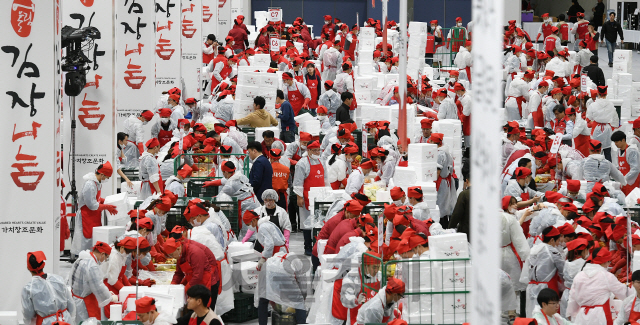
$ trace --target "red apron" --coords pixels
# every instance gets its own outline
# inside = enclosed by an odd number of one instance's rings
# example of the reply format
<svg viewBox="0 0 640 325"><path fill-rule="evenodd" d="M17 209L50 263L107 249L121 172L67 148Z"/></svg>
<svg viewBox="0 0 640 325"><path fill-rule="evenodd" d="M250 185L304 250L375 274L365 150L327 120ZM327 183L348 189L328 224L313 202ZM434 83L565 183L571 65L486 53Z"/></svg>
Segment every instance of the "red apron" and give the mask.
<svg viewBox="0 0 640 325"><path fill-rule="evenodd" d="M238 201L238 214L239 220L242 220L242 202L251 198L255 197L253 193L252 195L246 198L242 199Z"/></svg>
<svg viewBox="0 0 640 325"><path fill-rule="evenodd" d="M101 314L99 304L97 300L97 299L93 293L90 294L85 297L80 297L76 295L75 295L72 290L72 296L76 297L77 298L82 299L85 304L89 318L93 317L97 319L101 319ZM94 260L95 261L97 262L93 253L92 252L90 253Z"/></svg>
<svg viewBox="0 0 640 325"><path fill-rule="evenodd" d="M334 317L340 320L346 321L347 317L347 308L343 306L343 305L340 299L343 279L339 279L334 282L333 295L332 306L331 310L333 317Z"/></svg>
<svg viewBox="0 0 640 325"><path fill-rule="evenodd" d="M322 164L312 165L309 158L307 158L310 166L310 173L304 181L303 188L303 192L305 209L309 210L309 205L308 194L310 187L324 187L324 170Z"/></svg>
<svg viewBox="0 0 640 325"><path fill-rule="evenodd" d="M551 36L547 36L549 37L546 37L544 43L546 52L553 52L556 46L556 38Z"/></svg>
<svg viewBox="0 0 640 325"><path fill-rule="evenodd" d="M461 113L460 116L462 124L462 131L464 136L470 136L471 132L471 115L467 116Z"/></svg>
<svg viewBox="0 0 640 325"><path fill-rule="evenodd" d="M86 205L80 208L82 223L82 230L84 238L92 238L93 231L93 227L97 227L102 226L101 220L102 218L101 209L94 210L90 210ZM96 195L96 201L100 201L101 190L99 190ZM96 186L100 185L96 183Z"/></svg>
<svg viewBox="0 0 640 325"><path fill-rule="evenodd" d="M627 151L626 149L624 153L622 156L618 155L618 161L619 169L622 174L626 176L626 175L630 170L630 166L626 159L626 155ZM622 187L621 189L624 194L627 195L634 189L640 186L640 177L637 177L634 183L632 184L628 184Z"/></svg>
<svg viewBox="0 0 640 325"><path fill-rule="evenodd" d="M165 145L167 143L172 139L173 135L172 131L168 131L164 130L161 129L158 134L158 139L161 147Z"/></svg>
<svg viewBox="0 0 640 325"><path fill-rule="evenodd" d="M608 299L607 302L601 305L587 306L582 306L580 307L585 308L585 314L586 316L591 309L600 307L602 308L604 313L607 320L607 321L606 325L613 325L613 321L611 311L610 305L610 301ZM633 305L632 307L632 313L633 311ZM635 300L634 298L634 302L635 304ZM631 318L631 314L630 312L630 316Z"/></svg>
<svg viewBox="0 0 640 325"><path fill-rule="evenodd" d="M43 317L36 313L36 325L42 325L43 320L50 317L55 316L56 316L56 321L65 321L63 314L65 311L69 311L65 308L64 310L58 310L56 313L49 315Z"/></svg>
<svg viewBox="0 0 640 325"><path fill-rule="evenodd" d="M207 54L203 53L202 56L202 62L203 64L207 64L212 60L214 59L215 51L210 54ZM210 45L205 42L204 45L208 48L212 46L213 45Z"/></svg>
<svg viewBox="0 0 640 325"><path fill-rule="evenodd" d="M550 35L552 34L552 30L553 26L551 24L547 24L543 23L541 27L542 29L543 34L543 38L545 38L545 39Z"/></svg>
<svg viewBox="0 0 640 325"><path fill-rule="evenodd" d="M293 109L295 117L296 116L297 116L301 109L304 104L305 99L304 97L299 90L297 86L298 85L294 83L294 84L296 88L294 91L288 90L288 99Z"/></svg>
<svg viewBox="0 0 640 325"><path fill-rule="evenodd" d="M297 74L294 70L294 80L296 80L298 82L303 83L304 81L304 75L300 74L301 75L297 75Z"/></svg>
<svg viewBox="0 0 640 325"><path fill-rule="evenodd" d="M318 95L318 83L319 77L314 72L314 75L315 79L312 79L307 76L307 78L306 85L310 92L311 98L310 102L309 103L309 108L314 109L318 107L318 101L317 103Z"/></svg>
<svg viewBox="0 0 640 325"><path fill-rule="evenodd" d="M556 272L550 281L544 282L535 281L531 280L528 284L545 284L549 287L547 288L554 290L557 294L559 291L558 285L560 278L557 272ZM605 308L609 309L610 312L610 308Z"/></svg>
<svg viewBox="0 0 640 325"><path fill-rule="evenodd" d="M435 38L432 34L428 34L427 36L427 40L426 44L425 53L430 54L434 54L435 52Z"/></svg>
<svg viewBox="0 0 640 325"><path fill-rule="evenodd" d="M588 23L577 23L576 34L576 39L579 40L584 39L586 34L588 33Z"/></svg>
<svg viewBox="0 0 640 325"><path fill-rule="evenodd" d="M471 73L470 68L468 65L466 68L465 66L466 75L467 73L467 78L470 84L472 82L471 77Z"/></svg>
<svg viewBox="0 0 640 325"><path fill-rule="evenodd" d="M509 98L513 98L516 100L518 108L519 113L522 118L522 103L525 102L526 102L524 96L512 97L514 96L509 96L508 98L507 96L507 101Z"/></svg>
<svg viewBox="0 0 640 325"><path fill-rule="evenodd" d="M163 193L164 191L164 182L162 178L162 176L160 172L160 167L158 164L158 173L159 177L158 184L160 188L160 192ZM152 195L157 193L154 186L153 185L149 180L145 180L147 181L142 181L142 184L147 183L149 184L150 190L152 194Z"/></svg>
<svg viewBox="0 0 640 325"><path fill-rule="evenodd" d="M532 219L529 219L531 220L526 221L522 224L522 228L526 238L530 238L529 229ZM530 197L529 193L522 193L520 196L523 202L524 201L528 201L530 198ZM521 208L520 210L524 209L525 208Z"/></svg>
<svg viewBox="0 0 640 325"><path fill-rule="evenodd" d="M561 40L564 41L568 41L569 39L569 33L568 24L564 23L566 24L562 24L559 29L560 29Z"/></svg>
<svg viewBox="0 0 640 325"><path fill-rule="evenodd" d="M574 138L574 147L579 151L586 157L589 155L589 143L590 137L586 135L580 135Z"/></svg>
<svg viewBox="0 0 640 325"><path fill-rule="evenodd" d="M542 97L540 103L538 106L536 110L532 112L532 115L535 128L536 127L544 127L544 116L542 110Z"/></svg>
<svg viewBox="0 0 640 325"><path fill-rule="evenodd" d="M512 242L507 245L502 247L504 248L509 246L512 250L516 257L519 263L521 270L523 266L523 262L520 257Z"/></svg>
<svg viewBox="0 0 640 325"><path fill-rule="evenodd" d="M635 304L637 297L635 297L633 302L631 308L628 321L633 325L638 325L638 320L640 320L640 312L635 312L634 310Z"/></svg>

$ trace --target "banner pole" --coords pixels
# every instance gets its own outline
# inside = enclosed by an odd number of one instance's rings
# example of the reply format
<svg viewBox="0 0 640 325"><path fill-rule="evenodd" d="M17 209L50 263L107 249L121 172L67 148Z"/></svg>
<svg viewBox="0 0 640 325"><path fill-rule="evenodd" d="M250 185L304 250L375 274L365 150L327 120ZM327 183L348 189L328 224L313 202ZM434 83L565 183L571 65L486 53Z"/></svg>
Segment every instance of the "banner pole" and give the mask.
<svg viewBox="0 0 640 325"><path fill-rule="evenodd" d="M399 38L400 43L399 56L399 87L400 101L398 121L398 136L400 139L400 144L401 150L406 151L407 149L407 90L407 76L406 72L407 66L407 0L400 0L399 9L399 23L400 27ZM384 13L385 21L383 37L383 48L386 53L386 11ZM383 10L386 10L387 0L383 0Z"/></svg>

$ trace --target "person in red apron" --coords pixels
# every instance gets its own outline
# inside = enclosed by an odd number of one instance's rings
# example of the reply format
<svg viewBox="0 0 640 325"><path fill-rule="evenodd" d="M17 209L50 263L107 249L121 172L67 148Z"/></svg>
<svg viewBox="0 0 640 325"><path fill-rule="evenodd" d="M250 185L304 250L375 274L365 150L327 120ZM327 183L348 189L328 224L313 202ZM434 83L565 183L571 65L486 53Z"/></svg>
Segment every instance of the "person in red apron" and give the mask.
<svg viewBox="0 0 640 325"><path fill-rule="evenodd" d="M202 61L203 65L208 65L214 58L214 49L216 49L218 45L216 38L214 34L210 34L207 36L207 40L203 43L202 52L203 52L202 57Z"/></svg>
<svg viewBox="0 0 640 325"><path fill-rule="evenodd" d="M461 103L462 107L459 117L462 122L462 132L465 139L465 146L470 146L471 124L471 120L472 98L467 92L464 86L460 83L456 82L454 86L454 90Z"/></svg>
<svg viewBox="0 0 640 325"><path fill-rule="evenodd" d="M305 76L305 83L310 93L310 101L308 105L312 112L315 112L316 108L319 106L318 101L319 100L321 91L318 87L322 84L321 76L318 74L314 64L310 62L306 65L307 73Z"/></svg>
<svg viewBox="0 0 640 325"><path fill-rule="evenodd" d="M502 248L501 269L507 272L512 280L513 286L515 291L525 291L526 285L520 283L519 279L521 275L523 264L529 254L530 247L522 230L517 219L514 215L517 210L517 201L515 197L511 196L506 196L502 198L502 208L504 212L502 215L502 229L501 244Z"/></svg>
<svg viewBox="0 0 640 325"><path fill-rule="evenodd" d="M152 138L157 138L159 142L161 147L170 141L173 136L173 130L175 130L177 126L177 122L170 118L172 113L171 109L167 108L163 108L159 110L159 114L160 118L152 128L151 133Z"/></svg>
<svg viewBox="0 0 640 325"><path fill-rule="evenodd" d="M635 292L624 300L621 308L618 315L617 321L622 320L622 324L628 322L634 325L640 323L640 301L637 301L637 298L640 294L640 271L635 271L631 277L631 281L635 290Z"/></svg>
<svg viewBox="0 0 640 325"><path fill-rule="evenodd" d="M543 21L544 21L542 25L540 27L539 31L535 40L537 43L541 35L543 40L547 37L552 34L552 28L555 27L552 23L552 19L550 18L548 13L544 13L542 16Z"/></svg>
<svg viewBox="0 0 640 325"><path fill-rule="evenodd" d="M537 92L535 92L530 96L530 100L528 104L528 110L532 115L534 126L541 128L545 126L544 121L544 114L542 108L542 100L543 94L545 94L548 89L549 85L545 79L538 84L538 88Z"/></svg>
<svg viewBox="0 0 640 325"><path fill-rule="evenodd" d="M93 243L93 228L102 226L102 211L107 210L110 214L114 215L118 213L116 206L104 204L104 200L101 196L101 184L110 178L114 172L111 163L107 161L103 164L99 165L95 172L86 174L83 178L85 182L79 195L78 204L80 213L76 214L75 235L72 242L71 253L77 255L82 251L91 248Z"/></svg>
<svg viewBox="0 0 640 325"><path fill-rule="evenodd" d="M559 30L556 26L552 27L552 33L544 39L544 48L546 53L550 55L551 55L551 53L557 54L558 50L558 48L562 48L561 47L560 43Z"/></svg>
<svg viewBox="0 0 640 325"><path fill-rule="evenodd" d="M374 297L380 288L380 280L377 275L380 265L382 257L379 253L370 250L363 254L364 274L362 265L358 265L358 273L351 272L347 273L344 278L336 279L334 283L333 295L331 311L333 317L343 321L347 321L347 314L351 325L355 324L358 312L362 304ZM363 274L365 282L363 287L362 283Z"/></svg>
<svg viewBox="0 0 640 325"><path fill-rule="evenodd" d="M171 313L163 312L158 312L155 299L148 296L145 296L135 301L136 310L135 310L138 320L144 324L151 325L166 325L175 324L178 322L175 318Z"/></svg>
<svg viewBox="0 0 640 325"><path fill-rule="evenodd" d="M567 120L573 123L572 135L573 139L573 147L582 153L586 158L589 154L589 150L590 130L587 126L586 121L580 117L578 118L577 112L575 107L571 106L565 110Z"/></svg>
<svg viewBox="0 0 640 325"><path fill-rule="evenodd" d="M531 315L537 303L537 295L543 288L549 288L558 293L559 289L560 275L564 268L564 259L556 247L560 244L560 240L561 234L557 228L552 226L545 228L542 232L542 242L538 242L531 248L529 256L523 266L523 270L526 274L521 277L521 279L526 278L529 282L526 290L527 296L526 307L527 315Z"/></svg>
<svg viewBox="0 0 640 325"><path fill-rule="evenodd" d="M629 145L634 144L639 148L640 148L640 117L632 121L627 122L631 124L632 124L633 133L628 142Z"/></svg>
<svg viewBox="0 0 640 325"><path fill-rule="evenodd" d="M105 262L111 253L112 248L104 242L98 241L92 250L86 250L81 252L73 266L69 275L71 292L75 306L75 319L78 321L85 320L91 317L101 319L101 313L100 309L112 302L118 302L118 296L109 291L103 282L104 275L101 269L100 265Z"/></svg>
<svg viewBox="0 0 640 325"><path fill-rule="evenodd" d="M176 259L176 270L172 280L171 284L185 284L185 291L196 285L203 285L208 288L212 288L214 277L213 264L217 262L210 250L203 245L195 242L188 239L184 239L177 241L173 238L169 238L164 244L163 249L169 256ZM216 295L218 290L216 289Z"/></svg>
<svg viewBox="0 0 640 325"><path fill-rule="evenodd" d="M297 202L299 209L300 222L299 223L301 230L303 228L305 253L310 257L312 248L311 233L311 228L305 225L305 221L309 216L310 212L309 207L309 199L308 194L311 187L325 187L324 176L324 169L320 159L320 144L317 140L307 144L307 150L308 156L300 160L296 165L295 169L293 186L294 192L298 197Z"/></svg>
<svg viewBox="0 0 640 325"><path fill-rule="evenodd" d="M559 307L560 297L554 290L547 288L540 290L537 300L538 304L535 308L532 316L537 320L538 324L545 325L558 325L571 324L559 314Z"/></svg>
<svg viewBox="0 0 640 325"><path fill-rule="evenodd" d="M363 325L370 323L387 323L394 317L393 312L396 307L397 302L404 297L405 289L405 285L402 280L395 278L389 278L385 287L381 288L374 297L362 305L358 312L356 319L356 324Z"/></svg>
<svg viewBox="0 0 640 325"><path fill-rule="evenodd" d="M619 282L615 275L606 270L610 265L612 254L606 247L596 247L591 253L588 259L591 263L586 263L581 271L575 277L571 287L569 300L567 310L567 316L570 317L575 324L585 324L587 325L598 324L614 325L610 304L611 295L619 300L635 294L635 288L628 288L626 284Z"/></svg>
<svg viewBox="0 0 640 325"><path fill-rule="evenodd" d="M213 93L214 89L229 75L230 71L228 60L225 56L225 48L220 46L218 48L218 56L211 60L206 70L212 73L211 78L211 92Z"/></svg>
<svg viewBox="0 0 640 325"><path fill-rule="evenodd" d="M640 154L636 146L627 144L625 132L621 131L617 131L612 134L611 139L619 150L617 151L618 157L618 168L625 177L627 185L621 187L622 192L627 195L634 189L640 186L640 179L639 175L640 169Z"/></svg>
<svg viewBox="0 0 640 325"><path fill-rule="evenodd" d="M301 109L307 109L310 107L308 105L311 100L311 95L308 88L303 84L293 79L293 75L289 72L285 72L282 76L283 82L286 87L283 89L285 97L287 98L293 109L294 115L298 115Z"/></svg>
<svg viewBox="0 0 640 325"><path fill-rule="evenodd" d="M143 200L156 193L162 193L164 190L164 183L161 176L158 163L155 157L160 150L161 146L157 138L152 138L146 142L147 151L143 153L140 160L139 171L140 178L142 182L140 193L138 198Z"/></svg>
<svg viewBox="0 0 640 325"><path fill-rule="evenodd" d="M27 268L30 272L32 276L31 281L22 288L22 308L24 324L49 325L57 321L66 322L72 322L71 315L75 313L75 305L66 285L66 281L60 276L53 274L45 274L43 271L45 265L46 255L41 251L27 253Z"/></svg>
<svg viewBox="0 0 640 325"><path fill-rule="evenodd" d="M376 163L370 159L364 158L357 169L353 170L347 179L347 183L345 186L345 191L347 195L351 195L355 193L363 192L364 188L365 176L369 174L374 167Z"/></svg>

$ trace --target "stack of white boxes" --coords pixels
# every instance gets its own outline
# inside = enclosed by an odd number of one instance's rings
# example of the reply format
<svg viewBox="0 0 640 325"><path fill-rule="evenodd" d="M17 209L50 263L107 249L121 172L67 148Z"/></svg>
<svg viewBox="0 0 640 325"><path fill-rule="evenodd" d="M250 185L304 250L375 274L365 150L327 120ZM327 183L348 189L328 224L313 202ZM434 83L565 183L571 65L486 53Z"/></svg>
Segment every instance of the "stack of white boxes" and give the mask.
<svg viewBox="0 0 640 325"><path fill-rule="evenodd" d="M622 100L621 113L621 118L626 120L631 119L632 115L632 105L634 92L632 79L632 75L629 73L618 73L613 75L614 83L617 84L617 89L614 89L614 92L618 94L615 99Z"/></svg>
<svg viewBox="0 0 640 325"><path fill-rule="evenodd" d="M614 53L613 74L620 73L630 73L632 66L632 50L615 50Z"/></svg>
<svg viewBox="0 0 640 325"><path fill-rule="evenodd" d="M123 192L121 193L112 195L105 197L104 204L114 205L117 209L118 213L114 215L107 213L107 220L109 226L125 226L130 220L128 213L131 208L129 201L127 192Z"/></svg>
<svg viewBox="0 0 640 325"><path fill-rule="evenodd" d="M412 183L407 186L398 185L396 177L397 173L397 169L402 167L396 167L396 174L394 174L394 185L402 187L406 191L408 186L421 186L423 193L423 200L428 206L430 210L430 214L434 217L440 214L439 210L436 204L437 198L437 192L435 182L437 179L437 162L438 150L437 145L433 144L419 143L413 143L408 146L408 168L415 173L415 178L411 179L407 181L398 179L402 183Z"/></svg>
<svg viewBox="0 0 640 325"><path fill-rule="evenodd" d="M409 35L410 35L408 47L408 54L407 75L411 76L414 80L418 79L422 74L422 70L425 64L424 56L427 40L427 34L428 24L424 22L419 22L411 21L409 24Z"/></svg>
<svg viewBox="0 0 640 325"><path fill-rule="evenodd" d="M372 98L372 92L377 84L377 78L370 76L357 77L354 81L354 87L355 97L358 105L363 104L367 104L372 103L375 98Z"/></svg>
<svg viewBox="0 0 640 325"><path fill-rule="evenodd" d="M372 73L374 64L373 59L373 53L375 50L376 43L375 42L376 35L375 28L371 27L362 27L358 35L358 68L360 75L368 75Z"/></svg>
<svg viewBox="0 0 640 325"><path fill-rule="evenodd" d="M242 118L249 114L253 111L253 98L258 96L260 80L260 74L243 69L238 71L238 75L234 105L234 113L233 118L236 119Z"/></svg>

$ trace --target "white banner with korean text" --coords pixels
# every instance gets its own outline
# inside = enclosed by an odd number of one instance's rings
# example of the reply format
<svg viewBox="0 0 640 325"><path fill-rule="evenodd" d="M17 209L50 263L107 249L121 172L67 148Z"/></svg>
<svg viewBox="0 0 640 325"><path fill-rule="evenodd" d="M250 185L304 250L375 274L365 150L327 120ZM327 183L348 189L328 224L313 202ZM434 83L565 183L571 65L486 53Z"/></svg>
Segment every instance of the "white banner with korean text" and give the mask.
<svg viewBox="0 0 640 325"><path fill-rule="evenodd" d="M58 75L56 46L58 38L56 20L56 1L13 0L1 2L4 10L0 10L0 53L3 76L0 80L0 91L2 95L3 117L0 123L4 134L0 139L1 146L5 152L5 157L0 163L2 173L0 177L3 185L0 189L3 205L3 212L0 217L0 244L3 248L2 259L16 263L13 271L6 270L0 278L0 286L3 290L4 299L0 299L0 310L21 312L21 289L32 278L25 266L27 251L43 251L47 259L44 272L52 272L59 258L59 244L55 243L56 222L60 213L60 192L57 185L56 156L56 130L58 94L56 88Z"/></svg>
<svg viewBox="0 0 640 325"><path fill-rule="evenodd" d="M202 66L202 7L201 0L182 0L181 19L181 47L182 51L181 56L181 74L184 85L184 89L182 89L182 99L193 97L199 99L200 95L199 87L200 73Z"/></svg>
<svg viewBox="0 0 640 325"><path fill-rule="evenodd" d="M181 76L181 4L180 0L157 0L155 6L156 29L155 32L155 53L156 79L155 94L154 98L156 102L163 93L174 87L182 88L180 76Z"/></svg>

